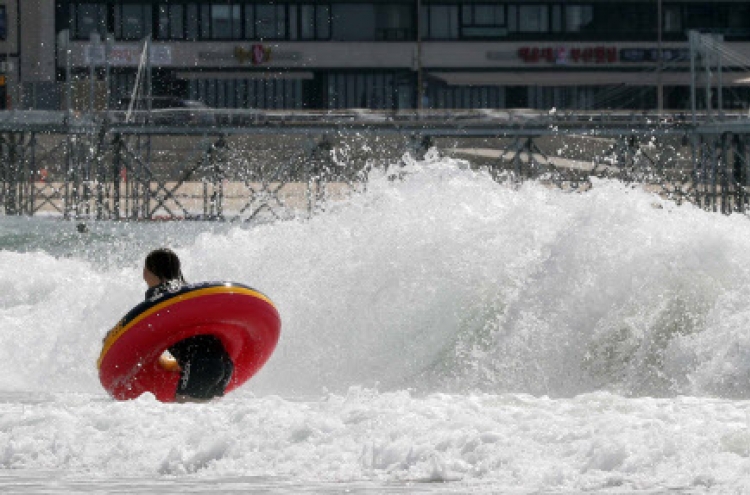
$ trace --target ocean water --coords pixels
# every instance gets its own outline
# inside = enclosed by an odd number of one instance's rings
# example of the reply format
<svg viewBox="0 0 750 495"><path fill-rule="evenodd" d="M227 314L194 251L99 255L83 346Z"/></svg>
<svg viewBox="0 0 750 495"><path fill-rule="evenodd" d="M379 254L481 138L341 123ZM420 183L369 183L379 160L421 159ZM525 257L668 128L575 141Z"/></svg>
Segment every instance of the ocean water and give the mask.
<svg viewBox="0 0 750 495"><path fill-rule="evenodd" d="M48 218L0 218L0 491L7 493L535 493L750 493L750 224L745 216L723 216L671 203L633 187L601 180L587 193L561 192L532 182L513 189L451 160L432 155L403 169L402 180L375 173L365 192L331 205L313 218L263 224L89 222L87 233L78 233L75 223ZM280 345L263 370L241 389L208 405L165 405L147 395L130 402L113 402L99 385L95 364L104 333L143 296L142 259L150 249L165 245L177 250L189 280L230 280L248 284L268 294L278 306L283 324Z"/></svg>

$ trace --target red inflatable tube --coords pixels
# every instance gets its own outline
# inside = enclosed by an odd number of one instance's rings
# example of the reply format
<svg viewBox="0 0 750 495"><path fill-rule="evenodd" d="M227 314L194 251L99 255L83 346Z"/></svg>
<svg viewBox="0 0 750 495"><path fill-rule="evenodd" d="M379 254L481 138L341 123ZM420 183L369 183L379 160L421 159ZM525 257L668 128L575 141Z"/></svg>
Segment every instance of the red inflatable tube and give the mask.
<svg viewBox="0 0 750 495"><path fill-rule="evenodd" d="M164 351L180 340L200 334L214 335L220 339L234 363L234 371L226 390L228 392L240 386L252 377L270 357L278 341L280 332L280 317L274 305L266 296L251 288L240 284L221 282L189 285L179 290L140 304L132 309L107 335L98 362L100 381L109 394L118 401L136 398L145 392L151 392L160 402L173 402L180 373L163 369L157 361Z"/></svg>

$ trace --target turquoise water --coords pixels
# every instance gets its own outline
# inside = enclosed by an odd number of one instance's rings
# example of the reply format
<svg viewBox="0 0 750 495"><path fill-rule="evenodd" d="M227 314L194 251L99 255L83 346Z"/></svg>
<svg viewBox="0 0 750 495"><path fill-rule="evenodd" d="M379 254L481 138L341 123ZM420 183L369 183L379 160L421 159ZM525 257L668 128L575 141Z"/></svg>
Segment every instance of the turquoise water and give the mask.
<svg viewBox="0 0 750 495"><path fill-rule="evenodd" d="M403 182L374 176L365 193L335 204L311 219L264 224L87 222L88 233L78 232L76 223L46 218L0 218L0 487L22 493L123 492L398 493L576 493L747 492L750 488L750 340L747 289L750 283L750 225L744 216L726 217L672 204L635 188L600 181L586 194L559 192L534 183L513 190L447 159L429 158L406 168ZM149 250L166 244L180 253L189 280L232 280L253 286L272 297L282 316L282 339L267 366L241 389L210 405L164 405L147 396L123 404L109 399L99 385L95 365L103 334L143 296L142 259Z"/></svg>

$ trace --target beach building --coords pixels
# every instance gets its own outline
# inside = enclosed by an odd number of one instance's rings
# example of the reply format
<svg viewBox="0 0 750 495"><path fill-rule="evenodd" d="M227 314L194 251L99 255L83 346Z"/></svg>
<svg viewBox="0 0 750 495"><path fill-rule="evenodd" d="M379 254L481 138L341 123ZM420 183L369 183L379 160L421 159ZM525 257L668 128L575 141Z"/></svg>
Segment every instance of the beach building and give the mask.
<svg viewBox="0 0 750 495"><path fill-rule="evenodd" d="M724 108L746 109L750 100L750 75L744 71L750 64L750 3L745 1L665 0L500 1L448 0L233 0L196 1L80 0L0 0L0 108L60 109L70 105L82 108L93 100L97 108L116 108L129 98L145 59L148 65L147 76L154 96L198 101L215 108L294 109L534 108L541 109L689 109L690 103L689 29L718 35L738 57L724 61ZM145 38L153 40L147 57L142 56Z"/></svg>

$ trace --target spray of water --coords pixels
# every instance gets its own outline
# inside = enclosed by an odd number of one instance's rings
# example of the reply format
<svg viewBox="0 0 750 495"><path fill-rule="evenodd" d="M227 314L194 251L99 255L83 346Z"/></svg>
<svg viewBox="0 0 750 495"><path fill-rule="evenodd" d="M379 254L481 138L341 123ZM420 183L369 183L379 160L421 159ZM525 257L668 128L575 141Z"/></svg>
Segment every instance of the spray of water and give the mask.
<svg viewBox="0 0 750 495"><path fill-rule="evenodd" d="M189 280L224 279L247 283L268 294L277 303L283 319L282 337L274 357L243 393L301 395L343 390L352 385L394 389L509 392L570 396L600 389L628 395L672 396L680 394L750 397L750 317L745 290L750 282L750 226L743 216L718 216L690 206L676 206L641 190L604 180L585 193L565 193L533 182L516 189L494 182L488 174L467 169L456 161L432 155L401 170L396 181L389 173L374 174L365 192L333 205L314 218L251 226L200 224L94 224L86 234L71 234L75 226L48 220L10 221L4 228L25 234L7 239L0 257L0 385L5 390L79 391L101 393L94 365L103 333L143 297L140 262L148 249L165 244L177 248Z"/></svg>

